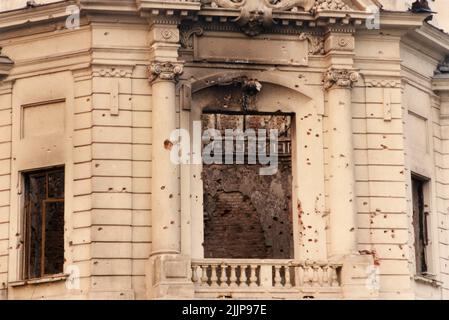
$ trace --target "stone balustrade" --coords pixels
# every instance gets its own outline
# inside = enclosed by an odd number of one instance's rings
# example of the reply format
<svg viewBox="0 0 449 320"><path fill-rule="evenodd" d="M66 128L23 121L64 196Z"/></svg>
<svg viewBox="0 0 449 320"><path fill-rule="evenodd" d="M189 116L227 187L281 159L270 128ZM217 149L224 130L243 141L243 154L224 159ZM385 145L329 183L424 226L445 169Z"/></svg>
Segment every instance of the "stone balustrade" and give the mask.
<svg viewBox="0 0 449 320"><path fill-rule="evenodd" d="M286 260L260 260L238 259L204 259L192 261L192 279L198 297L218 298L233 297L242 297L251 298L280 296L280 298L323 297L340 293L339 273L342 265L322 263L302 263L298 261Z"/></svg>

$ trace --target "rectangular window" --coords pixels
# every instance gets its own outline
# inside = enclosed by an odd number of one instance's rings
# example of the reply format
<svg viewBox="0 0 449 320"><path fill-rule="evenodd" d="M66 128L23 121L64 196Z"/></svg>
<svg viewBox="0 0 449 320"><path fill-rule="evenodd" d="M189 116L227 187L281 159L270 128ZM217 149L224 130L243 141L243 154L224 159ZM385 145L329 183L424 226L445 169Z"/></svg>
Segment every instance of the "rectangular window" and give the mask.
<svg viewBox="0 0 449 320"><path fill-rule="evenodd" d="M412 191L413 213L413 221L415 240L415 247L416 269L418 275L427 275L429 271L428 258L429 258L427 253L429 244L428 227L428 218L429 214L428 209L428 180L416 176L412 176Z"/></svg>
<svg viewBox="0 0 449 320"><path fill-rule="evenodd" d="M63 272L64 252L64 168L53 168L53 169L30 172L24 174L25 199L25 232L26 236L25 257L25 279L41 278L50 275L58 274Z"/></svg>

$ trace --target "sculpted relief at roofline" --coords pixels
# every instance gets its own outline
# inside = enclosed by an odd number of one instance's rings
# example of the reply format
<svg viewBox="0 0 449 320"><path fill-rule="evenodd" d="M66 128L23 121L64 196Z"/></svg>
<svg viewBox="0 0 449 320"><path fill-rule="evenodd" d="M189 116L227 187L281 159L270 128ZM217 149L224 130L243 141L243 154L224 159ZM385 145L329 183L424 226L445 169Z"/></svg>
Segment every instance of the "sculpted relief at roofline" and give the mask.
<svg viewBox="0 0 449 320"><path fill-rule="evenodd" d="M265 0L200 0L204 8L214 8L235 9L240 10L240 15L235 21L240 25L243 32L250 36L254 36L260 34L263 30L268 28L274 24L273 17L273 11L316 13L322 11L355 11L347 4L352 0Z"/></svg>
<svg viewBox="0 0 449 320"><path fill-rule="evenodd" d="M248 11L256 10L261 11L279 10L280 11L292 11L294 12L299 11L310 12L326 10L344 10L348 11L352 10L350 6L348 6L344 0L201 0L202 4L217 8L225 8L240 9Z"/></svg>

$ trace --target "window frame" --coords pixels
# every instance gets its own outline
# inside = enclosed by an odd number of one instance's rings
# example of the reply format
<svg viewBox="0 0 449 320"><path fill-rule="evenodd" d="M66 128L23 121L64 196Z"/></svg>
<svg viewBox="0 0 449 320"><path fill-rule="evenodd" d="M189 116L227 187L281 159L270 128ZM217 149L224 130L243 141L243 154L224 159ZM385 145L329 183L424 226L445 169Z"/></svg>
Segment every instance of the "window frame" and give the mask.
<svg viewBox="0 0 449 320"><path fill-rule="evenodd" d="M66 211L65 207L66 197L66 169L64 165L60 165L44 168L40 168L21 172L22 194L22 228L24 236L23 241L23 248L21 254L21 263L20 272L22 280L30 280L43 279L63 274L66 253L65 250L65 233L64 226L66 218ZM57 172L62 171L64 178L63 184L64 186L63 198L46 198L41 202L46 203L64 203L64 210L62 214L64 219L63 230L63 246L64 250L63 257L63 270L57 273L45 274L45 218L46 214L45 205L42 209L41 233L43 234L41 241L41 257L40 261L41 265L41 273L39 277L31 277L29 272L30 266L30 260L29 256L31 251L30 229L30 213L28 200L29 194L29 190L27 190L27 176L43 174L48 178L48 175L54 172ZM46 181L46 197L48 194L48 181Z"/></svg>
<svg viewBox="0 0 449 320"><path fill-rule="evenodd" d="M413 239L414 255L415 275L419 277L423 277L427 278L435 276L433 272L434 267L433 258L433 238L432 217L431 194L431 179L425 176L412 172L410 180L411 182L411 205L412 215ZM416 221L415 216L414 182L415 181L419 182L422 189L422 210L423 220ZM418 265L421 263L417 254L418 253L416 245L420 235L415 234L417 229L423 233L423 244L425 270L422 270L422 266ZM419 230L421 227L425 230ZM418 212L418 216L422 213ZM415 226L417 222L419 226ZM420 225L422 221L422 226Z"/></svg>

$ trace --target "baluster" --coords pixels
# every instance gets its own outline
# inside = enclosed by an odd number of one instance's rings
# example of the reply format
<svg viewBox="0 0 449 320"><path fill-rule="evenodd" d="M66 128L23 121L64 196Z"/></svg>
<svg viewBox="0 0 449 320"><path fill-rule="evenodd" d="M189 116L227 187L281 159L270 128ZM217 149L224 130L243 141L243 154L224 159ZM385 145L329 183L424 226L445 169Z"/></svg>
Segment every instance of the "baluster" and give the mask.
<svg viewBox="0 0 449 320"><path fill-rule="evenodd" d="M206 286L208 285L208 277L207 272L208 266L206 265L201 265L200 267L202 271L201 281L201 285Z"/></svg>
<svg viewBox="0 0 449 320"><path fill-rule="evenodd" d="M226 268L227 268L226 264L222 264L221 267L221 271L219 280L220 282L220 287L226 287L227 285L227 281Z"/></svg>
<svg viewBox="0 0 449 320"><path fill-rule="evenodd" d="M300 265L295 268L296 273L295 276L296 286L298 287L302 287L304 284L304 269L302 265Z"/></svg>
<svg viewBox="0 0 449 320"><path fill-rule="evenodd" d="M210 280L211 282L211 286L214 287L218 286L217 280L218 282L217 271L217 265L211 265L211 276Z"/></svg>
<svg viewBox="0 0 449 320"><path fill-rule="evenodd" d="M312 268L313 269L312 286L314 287L319 285L319 283L318 268L315 264Z"/></svg>
<svg viewBox="0 0 449 320"><path fill-rule="evenodd" d="M197 273L198 267L197 265L193 265L192 268L192 282L195 284L197 284L199 280L198 274Z"/></svg>
<svg viewBox="0 0 449 320"><path fill-rule="evenodd" d="M280 273L280 268L282 267L274 265L275 272L274 283L274 287L278 288L282 286L281 282L282 280Z"/></svg>
<svg viewBox="0 0 449 320"><path fill-rule="evenodd" d="M230 286L232 287L236 287L238 286L237 281L238 279L236 275L236 270L237 266L233 265L231 265L230 268L230 279L229 277L230 282Z"/></svg>
<svg viewBox="0 0 449 320"><path fill-rule="evenodd" d="M290 288L292 287L290 275L290 268L287 264L287 266L284 266L285 276L285 286L286 288Z"/></svg>
<svg viewBox="0 0 449 320"><path fill-rule="evenodd" d="M256 271L257 265L250 265L250 271L249 286L252 287L256 287L257 285L257 280Z"/></svg>
<svg viewBox="0 0 449 320"><path fill-rule="evenodd" d="M329 268L328 266L324 266L322 267L323 271L323 282L324 286L330 286L329 279Z"/></svg>
<svg viewBox="0 0 449 320"><path fill-rule="evenodd" d="M337 271L335 266L331 266L330 269L331 267L332 277L331 275L332 282L331 286L334 287L338 287L339 285L338 280Z"/></svg>
<svg viewBox="0 0 449 320"><path fill-rule="evenodd" d="M307 266L307 278L306 276L307 285L308 287L312 287L313 285L313 268L311 266Z"/></svg>

